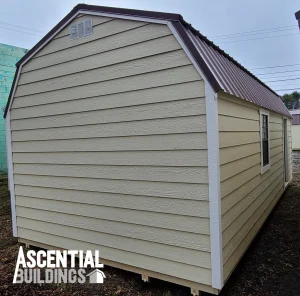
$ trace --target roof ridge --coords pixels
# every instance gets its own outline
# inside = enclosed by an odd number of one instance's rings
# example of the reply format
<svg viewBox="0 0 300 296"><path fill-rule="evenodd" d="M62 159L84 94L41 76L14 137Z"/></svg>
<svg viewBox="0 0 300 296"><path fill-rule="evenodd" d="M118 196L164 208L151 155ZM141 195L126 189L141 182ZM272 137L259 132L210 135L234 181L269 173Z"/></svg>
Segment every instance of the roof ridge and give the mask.
<svg viewBox="0 0 300 296"><path fill-rule="evenodd" d="M185 21L182 16L181 17L182 19L180 20L183 24L184 25L199 37L203 40L209 45L212 46L212 47L223 55L248 74L254 79L256 80L277 96L280 97L282 97L276 93L276 92L263 82L246 68L231 56L218 46L215 44L205 36L198 30L194 28L191 24Z"/></svg>
<svg viewBox="0 0 300 296"><path fill-rule="evenodd" d="M170 21L177 30L179 30L179 34L184 41L188 43L188 47L194 57L201 68L204 72L215 91L221 91L223 89L210 69L207 63L193 43L193 42L188 35L188 31L200 40L210 48L224 57L224 59L236 66L241 71L259 83L259 85L264 88L264 91L269 91L277 97L285 108L278 107L278 111L274 110L273 111L287 115L287 113L290 114L284 105L278 94L243 66L232 57L193 27L192 25L186 22L180 14L141 10L130 9L83 4L78 4L55 26L35 45L18 61L16 65L17 67L16 72L10 93L8 102L5 109L4 118L6 116L12 97L20 65L29 58L55 35L60 29L62 27L67 24L78 11L94 11L107 14L122 15L135 17ZM273 109L270 106L275 104L276 100L275 97L266 96L269 97L269 107L266 104L265 108ZM245 83L245 77L236 83ZM259 104L254 98L252 103L259 105Z"/></svg>
<svg viewBox="0 0 300 296"><path fill-rule="evenodd" d="M124 8L105 6L94 5L84 4L78 4L72 9L81 10L79 9L94 10L100 12L115 14L124 15L139 16L143 16L149 18L164 19L171 20L175 21L175 20L179 21L178 20L183 17L181 15L176 13L162 12L147 10L134 9Z"/></svg>

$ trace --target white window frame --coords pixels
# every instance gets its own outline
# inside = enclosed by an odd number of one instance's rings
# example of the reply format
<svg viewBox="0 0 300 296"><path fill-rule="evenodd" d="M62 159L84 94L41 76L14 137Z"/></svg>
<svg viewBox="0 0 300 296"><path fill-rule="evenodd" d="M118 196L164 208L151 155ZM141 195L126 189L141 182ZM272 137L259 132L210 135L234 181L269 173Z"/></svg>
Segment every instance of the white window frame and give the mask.
<svg viewBox="0 0 300 296"><path fill-rule="evenodd" d="M260 110L259 114L260 116L260 138L261 156L261 174L263 174L268 171L271 167L270 147L270 114L268 111L261 109ZM267 165L263 166L263 144L262 135L263 137L262 128L262 115L263 115L267 116L268 130L268 156L269 160Z"/></svg>

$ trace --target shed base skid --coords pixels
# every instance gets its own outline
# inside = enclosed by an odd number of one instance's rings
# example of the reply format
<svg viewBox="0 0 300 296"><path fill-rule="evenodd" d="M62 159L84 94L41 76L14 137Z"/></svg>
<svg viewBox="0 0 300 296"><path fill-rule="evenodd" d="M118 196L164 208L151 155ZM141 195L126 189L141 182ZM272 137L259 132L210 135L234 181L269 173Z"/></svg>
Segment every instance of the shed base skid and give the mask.
<svg viewBox="0 0 300 296"><path fill-rule="evenodd" d="M117 268L131 272L139 274L142 276L147 275L147 278L153 278L173 283L184 286L189 287L193 296L201 295L201 291L213 294L218 295L220 291L209 286L186 280L171 276L159 273L128 265L108 260L100 258L100 262L105 265ZM49 245L42 243L21 238L18 238L18 241L23 244L40 248L44 249L59 250L64 250L58 247Z"/></svg>

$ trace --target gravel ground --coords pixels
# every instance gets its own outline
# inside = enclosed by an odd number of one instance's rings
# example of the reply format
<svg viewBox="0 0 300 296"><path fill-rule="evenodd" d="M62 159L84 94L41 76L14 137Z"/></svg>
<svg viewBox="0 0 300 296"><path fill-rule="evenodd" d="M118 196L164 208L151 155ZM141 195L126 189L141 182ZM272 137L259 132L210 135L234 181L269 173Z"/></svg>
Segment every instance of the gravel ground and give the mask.
<svg viewBox="0 0 300 296"><path fill-rule="evenodd" d="M275 295L300 296L300 158L300 153L294 153L293 181L279 202L256 238L225 286L220 295L225 296L271 296ZM103 285L80 284L47 284L43 285L25 284L12 285L12 281L19 245L16 239L12 237L9 199L6 180L0 177L0 295L29 295L60 295L64 296L79 295L95 295L154 296L190 296L189 289L176 285L153 279L150 283L143 283L138 275L113 268L105 267L104 271L107 277Z"/></svg>

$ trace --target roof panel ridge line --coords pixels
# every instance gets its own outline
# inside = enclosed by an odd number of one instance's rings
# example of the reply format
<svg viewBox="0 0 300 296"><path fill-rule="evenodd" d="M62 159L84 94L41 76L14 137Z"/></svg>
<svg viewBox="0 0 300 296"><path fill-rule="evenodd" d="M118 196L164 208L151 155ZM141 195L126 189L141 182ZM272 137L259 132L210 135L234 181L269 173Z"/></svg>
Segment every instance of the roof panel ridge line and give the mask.
<svg viewBox="0 0 300 296"><path fill-rule="evenodd" d="M181 17L180 21L181 21L183 25L187 27L189 29L201 39L203 39L208 45L213 47L216 51L220 52L221 54L225 56L232 62L237 66L247 73L249 75L267 88L272 92L278 96L278 94L267 85L264 83L252 73L248 70L242 65L218 46L215 44L205 36L204 35L200 33L200 31L195 29L192 25L187 22Z"/></svg>
<svg viewBox="0 0 300 296"><path fill-rule="evenodd" d="M213 89L216 93L223 90L219 83L204 60L199 52L185 29L180 21L168 21L168 26L190 59L193 64L196 68L200 75L206 82L210 84Z"/></svg>
<svg viewBox="0 0 300 296"><path fill-rule="evenodd" d="M211 85L215 92L223 91L222 86L217 79L218 75L211 70L208 63L209 61L205 62L194 43L192 36L198 37L207 47L211 47L226 58L241 70L244 74L248 74L253 79L257 81L264 90L265 94L267 89L279 99L281 99L276 92L275 92L261 81L254 75L221 49L195 29L183 19L183 17L179 14L138 10L118 8L82 4L78 4L70 12L31 49L18 62L16 72L9 97L8 103L5 110L4 117L6 117L7 111L10 106L14 92L13 90L17 81L17 76L20 71L21 66L26 62L38 51L42 48L74 18L79 13L81 8L87 14L97 14L102 15L104 10L111 15L115 15L115 17L140 21L147 21L155 23L160 23L167 24L171 22L176 30L183 42L188 49L190 59L197 62L196 63L192 62L202 77ZM287 116L289 113L283 103L276 103L274 102L277 107L275 112L282 113ZM189 36L188 29L189 31L191 36Z"/></svg>
<svg viewBox="0 0 300 296"><path fill-rule="evenodd" d="M201 40L199 39L198 41L197 36L193 35L193 34L190 30L186 29L187 34L193 43L195 47L204 61L209 68L212 73L219 84L221 86L222 90L225 90L226 84L224 80L219 74L217 70L211 62L205 48L201 48L200 43L199 45L200 41L202 43L203 42L203 47L208 46Z"/></svg>
<svg viewBox="0 0 300 296"><path fill-rule="evenodd" d="M269 91L271 95L271 93L281 100L279 95L273 90L268 86L265 84L254 75L235 60L230 56L209 40L204 36L190 24L188 24L181 16L181 19L182 25L186 27L185 30L189 30L191 35L195 34L206 46L210 47L210 46L219 53L219 54L228 59L228 61L233 63L233 65L237 67L241 72L242 70L242 76L243 74L247 75L247 74L252 78L250 78L260 83L257 86L253 85L256 94L257 87L262 88L264 93L266 93ZM275 108L274 106L271 110L275 112L282 113L288 116L287 113L288 112L285 106L283 106L283 109L277 110L276 106L279 107L275 102ZM269 104L273 105L272 99L268 96L270 101ZM258 102L250 100L251 101L255 104L260 105ZM249 90L244 90L246 91L249 96L248 91ZM198 49L197 48L198 52L202 50ZM216 73L214 73L215 77L216 79ZM240 97L245 99L244 96ZM266 107L264 108L268 108L270 107ZM190 35L189 38L191 39ZM226 90L223 91L227 92Z"/></svg>
<svg viewBox="0 0 300 296"><path fill-rule="evenodd" d="M119 15L135 17L142 17L155 19L159 19L173 21L171 20L177 21L183 18L180 14L164 12L160 12L147 10L143 10L124 8L119 8L106 6L102 6L85 4L78 4L72 9L75 10L80 10L93 11L112 14Z"/></svg>
<svg viewBox="0 0 300 296"><path fill-rule="evenodd" d="M207 44L203 41L199 39L201 41L197 41L203 43L203 48L202 50L200 46L199 49L206 58L209 64L214 68L218 67L219 71L217 69L213 69L217 76L218 74L219 80L223 80L223 85L224 91L229 92L227 93L233 94L232 90L235 90L237 94L241 95L237 87L235 87L234 83L227 83L226 79L227 81L231 80L230 76L227 72L225 68L221 66L221 60L223 56L223 58L225 57L218 53L217 54L214 58L215 66L212 64L214 64L212 60L209 59L213 59L212 55L211 50L208 44ZM220 56L220 63L218 57L218 56ZM223 71L220 70L224 69L223 70ZM227 77L227 79L224 78Z"/></svg>
<svg viewBox="0 0 300 296"><path fill-rule="evenodd" d="M168 24L166 23L170 20L165 19L152 17L144 16L133 15L116 13L110 13L102 11L80 9L76 14L77 15L82 13L90 15L94 15L99 16L109 17L117 19L124 19L136 21L153 23L164 24Z"/></svg>

